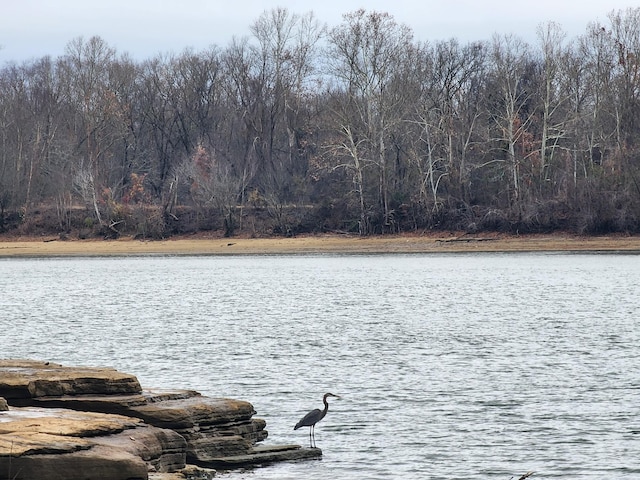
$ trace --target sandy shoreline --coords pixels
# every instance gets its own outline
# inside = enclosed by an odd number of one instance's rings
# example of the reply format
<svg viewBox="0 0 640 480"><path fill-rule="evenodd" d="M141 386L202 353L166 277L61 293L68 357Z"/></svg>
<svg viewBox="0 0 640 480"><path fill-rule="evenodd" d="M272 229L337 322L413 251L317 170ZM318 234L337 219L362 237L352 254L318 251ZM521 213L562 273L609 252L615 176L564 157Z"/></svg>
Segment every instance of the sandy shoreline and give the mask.
<svg viewBox="0 0 640 480"><path fill-rule="evenodd" d="M231 255L254 254L387 253L495 252L554 251L577 252L640 252L640 236L616 236L586 237L555 235L543 236L502 236L492 235L462 236L444 233L439 236L402 235L392 236L366 237L330 235L304 236L293 238L273 238L253 239L247 238L191 237L152 241L143 241L126 238L115 240L72 240L64 241L53 238L34 239L30 238L0 239L0 257L96 256L157 255Z"/></svg>

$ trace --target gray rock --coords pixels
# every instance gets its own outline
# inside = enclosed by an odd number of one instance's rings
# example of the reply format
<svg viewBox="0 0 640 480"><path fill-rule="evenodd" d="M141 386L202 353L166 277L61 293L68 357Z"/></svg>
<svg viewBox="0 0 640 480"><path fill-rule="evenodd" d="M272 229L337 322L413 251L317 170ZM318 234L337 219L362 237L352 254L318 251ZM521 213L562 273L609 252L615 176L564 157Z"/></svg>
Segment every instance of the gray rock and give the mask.
<svg viewBox="0 0 640 480"><path fill-rule="evenodd" d="M317 448L302 448L298 445L279 445L277 446L264 446L256 447L250 450L245 454L228 456L216 458L212 458L209 463L217 468L226 469L233 469L257 465L261 465L283 461L294 461L298 460L320 458L323 452Z"/></svg>
<svg viewBox="0 0 640 480"><path fill-rule="evenodd" d="M0 405L0 472L15 472L10 479L70 480L90 478L94 480L147 479L147 472L153 472L155 478L170 478L172 472L182 471L187 461L202 466L233 468L261 463L319 457L323 453L318 449L303 449L296 445L257 447L257 443L267 438L266 421L252 417L256 413L249 402L222 398L211 398L189 390L142 390L135 376L107 368L65 367L57 364L27 360L0 360L0 394L8 400Z"/></svg>
<svg viewBox="0 0 640 480"><path fill-rule="evenodd" d="M0 360L0 395L9 401L13 400L28 399L48 396L98 394L102 395L123 394L132 394L141 392L140 384L135 376L119 372L113 369L105 368L71 367L64 367L58 364L28 360Z"/></svg>
<svg viewBox="0 0 640 480"><path fill-rule="evenodd" d="M120 414L141 419L153 426L174 430L186 439L187 445L187 460L200 464L207 463L213 458L235 455L247 454L253 445L267 438L266 424L265 420L252 418L256 411L249 402L222 398L211 398L189 390L145 390L139 394L131 395L92 395L49 397L41 397L32 400L32 404L47 407L58 407L78 410Z"/></svg>
<svg viewBox="0 0 640 480"><path fill-rule="evenodd" d="M138 419L115 415L59 409L16 407L2 414L0 425L0 472L12 472L7 476L13 480L85 480L89 471L91 480L147 479L148 469L169 472L185 467L186 441L173 430L165 430L150 426Z"/></svg>
<svg viewBox="0 0 640 480"><path fill-rule="evenodd" d="M90 478L94 480L146 480L148 476L148 467L142 459L123 450L98 446L91 448L71 452L48 454L26 455L14 458L0 457L0 471L7 472L7 478L14 480L86 480ZM90 477L86 476L90 471Z"/></svg>

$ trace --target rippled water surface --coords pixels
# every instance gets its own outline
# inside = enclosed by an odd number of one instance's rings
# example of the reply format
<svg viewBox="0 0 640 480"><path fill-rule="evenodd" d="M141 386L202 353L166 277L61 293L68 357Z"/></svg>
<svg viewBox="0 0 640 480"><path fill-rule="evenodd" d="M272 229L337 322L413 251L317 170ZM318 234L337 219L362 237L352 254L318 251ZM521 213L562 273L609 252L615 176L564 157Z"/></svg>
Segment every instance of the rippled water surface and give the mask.
<svg viewBox="0 0 640 480"><path fill-rule="evenodd" d="M144 387L194 388L209 396L223 396L251 401L270 433L267 443L307 443L307 432L291 428L306 411L320 406L325 391L341 395L316 430L316 441L324 453L323 460L288 463L228 474L226 478L268 479L335 478L510 479L533 469L536 478L589 479L640 478L640 255L497 254L411 255L73 258L69 259L0 259L0 357L45 359L69 365L110 366L137 375Z"/></svg>

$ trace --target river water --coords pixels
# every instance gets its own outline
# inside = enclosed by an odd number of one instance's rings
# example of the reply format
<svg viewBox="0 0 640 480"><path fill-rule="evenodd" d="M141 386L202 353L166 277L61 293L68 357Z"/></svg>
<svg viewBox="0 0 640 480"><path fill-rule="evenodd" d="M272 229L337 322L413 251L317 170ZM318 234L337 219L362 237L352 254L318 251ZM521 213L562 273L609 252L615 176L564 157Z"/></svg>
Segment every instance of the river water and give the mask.
<svg viewBox="0 0 640 480"><path fill-rule="evenodd" d="M316 430L317 443L324 453L322 460L280 464L222 475L230 479L418 478L423 479L511 479L533 470L535 479L640 479L640 256L617 254L511 254L490 254L142 257L0 260L0 357L42 359L69 365L109 366L137 375L144 387L194 388L206 395L250 400L271 433L265 444L308 443L307 429L291 430L308 409L321 407L325 391L340 395Z"/></svg>

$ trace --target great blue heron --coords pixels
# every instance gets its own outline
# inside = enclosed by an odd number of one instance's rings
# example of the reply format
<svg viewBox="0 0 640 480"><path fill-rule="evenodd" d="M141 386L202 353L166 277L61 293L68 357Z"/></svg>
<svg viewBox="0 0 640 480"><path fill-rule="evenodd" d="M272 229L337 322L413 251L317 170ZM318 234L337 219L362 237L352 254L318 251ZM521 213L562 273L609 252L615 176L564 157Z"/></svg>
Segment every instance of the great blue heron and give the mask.
<svg viewBox="0 0 640 480"><path fill-rule="evenodd" d="M309 432L310 442L310 447L315 447L315 424L322 420L326 415L328 411L329 405L326 397L331 397L340 398L339 396L331 393L326 393L323 397L324 408L322 411L319 409L315 409L306 414L295 426L294 431L304 426L309 426L310 428Z"/></svg>

